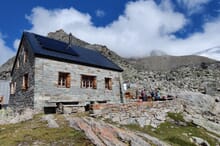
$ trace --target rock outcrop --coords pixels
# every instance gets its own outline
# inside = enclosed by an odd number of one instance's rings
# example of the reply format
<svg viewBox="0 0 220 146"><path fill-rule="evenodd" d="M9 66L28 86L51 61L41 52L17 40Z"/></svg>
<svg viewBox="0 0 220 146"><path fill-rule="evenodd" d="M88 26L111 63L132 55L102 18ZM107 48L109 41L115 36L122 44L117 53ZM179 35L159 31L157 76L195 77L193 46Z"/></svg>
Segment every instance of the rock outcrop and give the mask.
<svg viewBox="0 0 220 146"><path fill-rule="evenodd" d="M16 57L13 57L11 58L7 61L1 66L0 67L0 79L3 80L9 80L10 78L10 76L12 68L15 58Z"/></svg>
<svg viewBox="0 0 220 146"><path fill-rule="evenodd" d="M168 112L179 112L183 111L183 108L178 99L174 99L176 100L169 101L165 101L159 102L161 101L155 102L133 102L125 104L106 104L100 105L99 110L93 114L93 116L100 117L111 120L114 122L124 125L136 124L142 127L150 125L151 126L155 128L161 124L161 123L165 122L166 118Z"/></svg>
<svg viewBox="0 0 220 146"><path fill-rule="evenodd" d="M215 97L211 96L193 92L179 92L178 94L177 92L177 97L181 99L181 105L183 106L183 110L185 117L185 119L203 127L210 131L211 131L220 135L220 109L219 111L220 103L215 100L219 97Z"/></svg>
<svg viewBox="0 0 220 146"><path fill-rule="evenodd" d="M192 122L197 125L203 127L209 131L211 131L220 135L220 109L219 111L220 103L216 99L219 97L214 97L209 95L205 95L197 92L180 91L175 93L171 93L176 97L172 100L162 101L138 102L134 102L123 104L101 104L98 108L94 110L92 116L99 117L107 121L107 119L122 125L128 125L133 124L138 125L141 127L150 126L156 128L162 123L166 122L168 113L182 113L184 117L187 122ZM181 125L185 125L185 123L178 123Z"/></svg>
<svg viewBox="0 0 220 146"><path fill-rule="evenodd" d="M14 111L12 111L9 107L8 109L4 109L0 110L0 125L7 124L13 124L18 123L32 119L35 114L39 112L36 111L31 110L33 109L27 109L25 110L21 113L14 113Z"/></svg>
<svg viewBox="0 0 220 146"><path fill-rule="evenodd" d="M170 92L179 91L187 91L198 92L214 96L220 96L220 62L215 62L213 63L203 63L196 65L186 66L182 66L171 70L166 72L150 71L139 71L138 74L132 74L130 79L130 83L134 85L134 88L141 88L145 87L147 90L151 90L155 88L159 88L168 95Z"/></svg>
<svg viewBox="0 0 220 146"><path fill-rule="evenodd" d="M119 128L111 124L106 123L103 121L98 120L93 118L84 117L84 118L66 116L66 118L69 122L71 127L72 127L78 130L82 130L86 135L95 145L100 146L106 146L104 145L110 146L114 146L116 145L121 146L125 146L129 145L134 146L138 146L142 145L146 146L150 146L150 144L146 141L150 141L151 143L163 146L170 146L164 142L163 142L156 138L152 137L147 134L146 134L139 132L138 133L125 129Z"/></svg>
<svg viewBox="0 0 220 146"><path fill-rule="evenodd" d="M47 121L48 124L47 124L49 128L59 128L59 126L54 118L54 115L43 115L42 118L43 121Z"/></svg>

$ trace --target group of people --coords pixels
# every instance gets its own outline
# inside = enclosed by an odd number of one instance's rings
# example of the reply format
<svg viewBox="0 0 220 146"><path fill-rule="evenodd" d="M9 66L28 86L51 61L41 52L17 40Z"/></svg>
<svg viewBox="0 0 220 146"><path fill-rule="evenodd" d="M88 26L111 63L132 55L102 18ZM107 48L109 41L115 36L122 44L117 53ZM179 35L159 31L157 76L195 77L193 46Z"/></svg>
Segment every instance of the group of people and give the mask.
<svg viewBox="0 0 220 146"><path fill-rule="evenodd" d="M148 101L149 97L151 100L159 100L160 98L160 90L161 89L157 88L154 90L148 91L144 88L145 89L140 90L142 91L136 90L136 97L137 99L141 99L143 101Z"/></svg>

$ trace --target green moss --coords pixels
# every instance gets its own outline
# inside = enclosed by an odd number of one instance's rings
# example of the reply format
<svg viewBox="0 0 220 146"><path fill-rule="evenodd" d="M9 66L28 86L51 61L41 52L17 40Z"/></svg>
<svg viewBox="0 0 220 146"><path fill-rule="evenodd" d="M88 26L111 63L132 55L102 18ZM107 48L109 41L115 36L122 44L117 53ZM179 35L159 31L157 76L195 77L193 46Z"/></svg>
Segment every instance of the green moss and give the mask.
<svg viewBox="0 0 220 146"><path fill-rule="evenodd" d="M74 145L83 146L92 145L91 143L82 132L78 131L75 130L69 127L68 123L63 119L62 115L56 117L60 126L59 128L49 128L47 127L47 123L42 121L40 117L42 116L40 115L36 115L33 120L25 121L27 122L22 122L17 124L1 125L0 128L0 146L12 146L17 145L21 143L25 143L26 144L31 145L36 142L40 143L37 145L50 145L54 144L59 145Z"/></svg>
<svg viewBox="0 0 220 146"><path fill-rule="evenodd" d="M192 143L185 140L181 139L178 137L177 137L173 136L175 137L170 137L164 140L174 143L172 144L174 144L182 146L196 146L196 145Z"/></svg>
<svg viewBox="0 0 220 146"><path fill-rule="evenodd" d="M143 128L139 127L139 126L134 124L130 125L127 125L126 127L132 130L139 131L150 134L151 135L169 143L172 145L179 146L187 145L188 146L194 146L194 144L190 141L190 137L194 136L199 137L207 141L208 141L211 146L215 146L218 142L218 141L207 134L211 132L209 132L203 128L202 128L190 123L185 122L182 116L181 114L171 113L170 114L169 112L168 117L176 121L179 121L187 123L186 124L186 126L180 126L172 122L167 121L161 124L156 128L150 127L152 126L146 126Z"/></svg>
<svg viewBox="0 0 220 146"><path fill-rule="evenodd" d="M167 115L168 117L178 122L181 122L179 121L184 122L185 122L185 121L181 113L174 113L168 112Z"/></svg>

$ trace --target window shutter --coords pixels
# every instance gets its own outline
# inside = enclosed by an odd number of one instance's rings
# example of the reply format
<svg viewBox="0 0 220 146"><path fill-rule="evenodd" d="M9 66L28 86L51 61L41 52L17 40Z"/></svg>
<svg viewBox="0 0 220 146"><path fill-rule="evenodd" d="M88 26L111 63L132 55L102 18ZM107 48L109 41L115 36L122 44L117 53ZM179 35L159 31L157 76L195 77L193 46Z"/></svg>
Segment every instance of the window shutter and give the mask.
<svg viewBox="0 0 220 146"><path fill-rule="evenodd" d="M71 87L71 78L70 74L71 73L67 74L66 81L66 87L69 88Z"/></svg>
<svg viewBox="0 0 220 146"><path fill-rule="evenodd" d="M110 77L109 82L109 89L112 90L112 79Z"/></svg>
<svg viewBox="0 0 220 146"><path fill-rule="evenodd" d="M24 50L24 63L28 62L27 61L28 54L26 50Z"/></svg>
<svg viewBox="0 0 220 146"><path fill-rule="evenodd" d="M10 84L10 94L13 94L14 88L12 81Z"/></svg>
<svg viewBox="0 0 220 146"><path fill-rule="evenodd" d="M97 84L95 76L93 79L93 88L96 89L97 89Z"/></svg>
<svg viewBox="0 0 220 146"><path fill-rule="evenodd" d="M16 64L16 68L18 69L20 65L19 60L19 59L18 57Z"/></svg>
<svg viewBox="0 0 220 146"><path fill-rule="evenodd" d="M22 89L25 90L28 88L28 74L25 74L23 77L22 85Z"/></svg>
<svg viewBox="0 0 220 146"><path fill-rule="evenodd" d="M22 85L22 89L25 89L25 76L23 76Z"/></svg>
<svg viewBox="0 0 220 146"><path fill-rule="evenodd" d="M83 78L81 74L81 81L80 88L84 87L83 86Z"/></svg>

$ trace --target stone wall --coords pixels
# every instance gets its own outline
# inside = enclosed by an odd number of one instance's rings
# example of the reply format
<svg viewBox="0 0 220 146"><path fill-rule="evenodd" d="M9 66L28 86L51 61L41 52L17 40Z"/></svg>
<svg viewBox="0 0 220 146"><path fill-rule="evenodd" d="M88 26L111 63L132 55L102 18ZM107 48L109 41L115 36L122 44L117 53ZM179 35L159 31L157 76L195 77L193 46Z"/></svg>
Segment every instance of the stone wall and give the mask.
<svg viewBox="0 0 220 146"><path fill-rule="evenodd" d="M85 105L86 103L90 103L90 101L105 101L117 103L121 102L120 91L120 85L119 81L122 80L120 72L108 70L92 67L70 63L63 62L47 59L40 58L36 58L35 61L35 108L41 108L47 106L47 102L79 102L79 104ZM97 89L81 88L81 74L85 75L89 75L96 76L97 84ZM71 88L64 88L58 87L58 72L65 72L70 73L71 79ZM105 77L112 78L112 90L105 89Z"/></svg>
<svg viewBox="0 0 220 146"><path fill-rule="evenodd" d="M17 59L16 61L15 59L15 65L11 79L11 83L16 83L16 85L15 94L10 94L9 105L12 108L16 110L18 110L26 108L33 108L34 100L34 55L32 51L31 47L28 42L24 39L22 40L22 44L18 50ZM28 73L28 87L26 90L22 89L23 77L23 76ZM27 62L24 62L24 51L25 49L28 52L27 57ZM19 59L19 66L17 69L16 64ZM22 48L21 46L24 46L24 50Z"/></svg>
<svg viewBox="0 0 220 146"><path fill-rule="evenodd" d="M137 124L141 126L142 127L147 125L151 125L152 127L156 127L165 121L168 112L177 113L181 112L183 111L183 107L178 99L173 99L175 100L162 101L158 101L138 102L132 102L124 104L97 104L92 106L92 112L91 116L100 117L106 120L110 120L114 122L119 123L123 125L133 124Z"/></svg>

